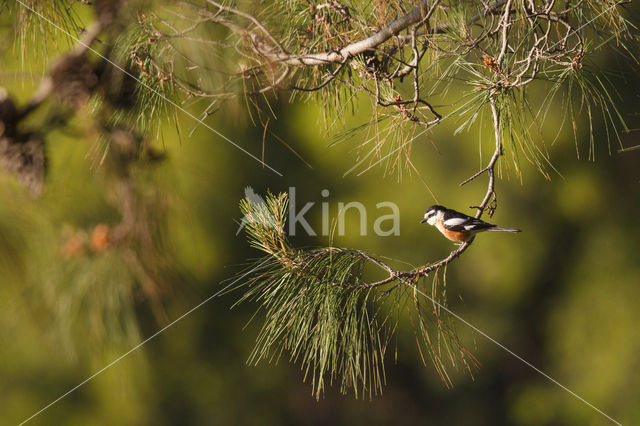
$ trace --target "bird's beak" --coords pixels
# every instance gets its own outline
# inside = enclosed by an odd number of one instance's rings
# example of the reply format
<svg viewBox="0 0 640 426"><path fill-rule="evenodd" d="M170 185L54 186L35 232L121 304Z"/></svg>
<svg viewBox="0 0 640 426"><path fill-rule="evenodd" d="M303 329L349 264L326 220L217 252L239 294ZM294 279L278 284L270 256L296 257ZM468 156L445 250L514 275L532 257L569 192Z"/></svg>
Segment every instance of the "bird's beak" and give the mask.
<svg viewBox="0 0 640 426"><path fill-rule="evenodd" d="M422 223L423 223L427 221L427 220L428 219L424 218L419 222Z"/></svg>

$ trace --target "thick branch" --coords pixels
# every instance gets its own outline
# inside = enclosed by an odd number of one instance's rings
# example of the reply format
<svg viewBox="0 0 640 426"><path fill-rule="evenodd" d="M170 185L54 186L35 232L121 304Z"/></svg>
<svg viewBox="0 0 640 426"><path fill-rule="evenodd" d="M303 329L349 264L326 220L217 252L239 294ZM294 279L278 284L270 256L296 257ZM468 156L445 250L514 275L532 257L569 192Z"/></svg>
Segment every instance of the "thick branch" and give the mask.
<svg viewBox="0 0 640 426"><path fill-rule="evenodd" d="M378 32L367 38L351 44L337 51L296 55L277 52L259 52L274 61L293 66L324 65L330 63L339 63L349 58L375 48L403 30L428 18L434 9L425 14L428 9L428 0L422 0L419 6L415 8L405 15L390 22Z"/></svg>

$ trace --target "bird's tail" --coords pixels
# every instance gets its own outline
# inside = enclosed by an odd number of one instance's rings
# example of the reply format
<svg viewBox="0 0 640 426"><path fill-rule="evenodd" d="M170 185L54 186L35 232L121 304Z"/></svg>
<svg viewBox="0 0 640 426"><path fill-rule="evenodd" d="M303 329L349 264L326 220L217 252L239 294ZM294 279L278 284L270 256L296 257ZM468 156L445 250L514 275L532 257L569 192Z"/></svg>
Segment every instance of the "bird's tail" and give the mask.
<svg viewBox="0 0 640 426"><path fill-rule="evenodd" d="M500 227L497 226L487 229L489 231L496 231L515 232L521 232L521 230L520 229L512 228Z"/></svg>

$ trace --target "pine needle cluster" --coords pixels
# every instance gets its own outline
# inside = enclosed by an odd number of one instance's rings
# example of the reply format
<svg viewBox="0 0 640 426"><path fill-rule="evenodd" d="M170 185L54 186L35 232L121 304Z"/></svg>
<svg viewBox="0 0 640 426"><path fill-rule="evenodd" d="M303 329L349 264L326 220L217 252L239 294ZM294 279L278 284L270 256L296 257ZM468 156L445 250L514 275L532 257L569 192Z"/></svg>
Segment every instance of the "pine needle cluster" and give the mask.
<svg viewBox="0 0 640 426"><path fill-rule="evenodd" d="M449 386L453 383L446 368L464 365L470 373L477 366L477 362L461 343L452 324L439 308L447 303L441 289L434 287L433 310L420 303L416 285L417 280L405 280L382 289L369 287L364 284L365 265L375 263L372 257L360 251L334 247L299 249L292 247L284 232L288 202L287 194L269 195L264 203L254 203L245 198L240 205L244 217L243 221L250 245L268 254L254 261L240 276L250 276L239 286L245 289L238 303L253 302L259 305L258 311L264 320L249 360L252 365L262 360L275 363L284 356L291 362L300 364L304 377L312 382L314 395L319 398L327 385L338 384L343 394L352 388L356 397L367 394L371 396L380 392L385 382L385 357L389 343L397 328L400 311L409 306L421 355L424 346L441 379Z"/></svg>

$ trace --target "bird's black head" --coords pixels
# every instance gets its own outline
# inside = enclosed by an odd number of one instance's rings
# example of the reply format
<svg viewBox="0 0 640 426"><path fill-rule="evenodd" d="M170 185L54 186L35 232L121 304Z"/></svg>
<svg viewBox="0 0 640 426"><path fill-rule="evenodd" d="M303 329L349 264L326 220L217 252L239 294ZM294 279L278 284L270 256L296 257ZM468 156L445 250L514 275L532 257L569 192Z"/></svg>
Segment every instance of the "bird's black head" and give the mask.
<svg viewBox="0 0 640 426"><path fill-rule="evenodd" d="M435 220L436 215L437 217L438 212L446 210L443 206L438 205L434 205L430 207L429 207L426 212L422 220L421 219L421 223L427 222L432 225L432 221Z"/></svg>

